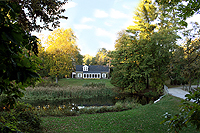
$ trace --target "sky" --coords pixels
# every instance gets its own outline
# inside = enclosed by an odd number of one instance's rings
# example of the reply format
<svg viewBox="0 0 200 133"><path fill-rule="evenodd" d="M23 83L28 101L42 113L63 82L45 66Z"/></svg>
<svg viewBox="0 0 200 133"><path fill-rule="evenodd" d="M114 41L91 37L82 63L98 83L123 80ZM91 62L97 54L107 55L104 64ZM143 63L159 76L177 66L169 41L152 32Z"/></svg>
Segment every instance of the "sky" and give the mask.
<svg viewBox="0 0 200 133"><path fill-rule="evenodd" d="M114 50L115 42L117 38L117 33L121 31L126 29L128 26L133 25L133 18L134 12L139 4L140 0L68 0L68 3L65 4L63 8L66 9L65 13L63 14L69 18L67 20L61 19L60 28L65 28L63 29L72 28L77 38L77 44L81 54L83 55L88 54L94 57L100 48L105 48L108 50ZM33 34L40 38L42 41L43 46L46 46L43 42L51 32L47 30L44 30L40 33L33 32ZM196 21L200 23L200 14L192 17L187 20L188 24L191 21Z"/></svg>
<svg viewBox="0 0 200 133"><path fill-rule="evenodd" d="M139 4L140 0L69 0L67 4L65 4L63 8L66 9L64 15L69 18L66 20L60 19L60 28L65 28L63 29L72 28L77 38L77 44L79 48L82 55L88 54L94 57L100 48L105 48L108 50L114 50L115 41L117 38L117 33L122 30L126 29L129 25L133 25L133 19L134 11ZM50 34L50 31L44 30L40 33L32 33L43 40Z"/></svg>

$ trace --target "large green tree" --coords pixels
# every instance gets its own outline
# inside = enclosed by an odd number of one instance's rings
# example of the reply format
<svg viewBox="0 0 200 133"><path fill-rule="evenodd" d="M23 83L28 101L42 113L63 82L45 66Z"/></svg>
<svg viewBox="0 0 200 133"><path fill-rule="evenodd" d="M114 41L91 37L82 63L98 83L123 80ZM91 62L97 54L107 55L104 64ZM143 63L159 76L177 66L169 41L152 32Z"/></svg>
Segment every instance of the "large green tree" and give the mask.
<svg viewBox="0 0 200 133"><path fill-rule="evenodd" d="M112 58L112 64L114 67L112 74L111 83L117 87L122 88L120 89L124 90L131 84L129 83L134 83L134 79L132 78L131 77L131 72L133 72L129 69L133 68L134 64L135 64L134 61L129 62L131 63L126 63L124 62L132 56L133 56L133 53L129 53L133 50L128 49L131 47L132 43L129 36L126 31L122 31L118 33L118 39L116 40L115 49L115 50L111 52L108 56L111 58Z"/></svg>
<svg viewBox="0 0 200 133"><path fill-rule="evenodd" d="M157 8L150 0L145 0L140 3L137 9L134 17L134 21L135 25L133 26L129 26L127 32L120 35L121 36L117 42L115 46L118 47L113 54L114 62L120 62L118 65L114 64L114 67L117 66L114 70L113 74L116 76L112 76L111 82L117 85L118 83L123 81L126 89L130 90L134 93L142 92L150 89L154 89L155 91L162 92L163 84L167 77L166 73L168 68L170 59L177 37L176 33L173 28L168 29L171 24L166 21L159 21L155 24L155 20L159 19L162 15L162 11ZM115 69L123 69L123 72ZM115 73L121 72L121 74L115 74ZM121 81L114 79L122 79Z"/></svg>

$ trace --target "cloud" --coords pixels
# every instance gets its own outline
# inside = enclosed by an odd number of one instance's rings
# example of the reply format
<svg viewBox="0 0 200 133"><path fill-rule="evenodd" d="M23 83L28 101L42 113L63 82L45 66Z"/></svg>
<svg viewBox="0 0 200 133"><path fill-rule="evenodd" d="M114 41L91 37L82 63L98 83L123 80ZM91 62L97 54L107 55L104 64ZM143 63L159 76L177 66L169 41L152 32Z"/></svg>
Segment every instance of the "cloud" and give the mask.
<svg viewBox="0 0 200 133"><path fill-rule="evenodd" d="M109 43L101 41L102 42L99 42L101 48L106 48L108 50L114 50L114 44L113 43Z"/></svg>
<svg viewBox="0 0 200 133"><path fill-rule="evenodd" d="M191 22L200 22L200 14L196 14L191 17L187 18L186 22L190 23Z"/></svg>
<svg viewBox="0 0 200 133"><path fill-rule="evenodd" d="M92 29L92 26L87 25L83 24L74 24L74 28L77 29Z"/></svg>
<svg viewBox="0 0 200 133"><path fill-rule="evenodd" d="M94 19L86 17L84 17L81 19L81 23L87 23L85 22L96 21Z"/></svg>
<svg viewBox="0 0 200 133"><path fill-rule="evenodd" d="M72 2L71 1L67 3L62 7L67 10L67 9L75 7L77 4L78 3Z"/></svg>
<svg viewBox="0 0 200 133"><path fill-rule="evenodd" d="M96 35L99 36L112 36L112 33L109 32L101 28L96 28Z"/></svg>
<svg viewBox="0 0 200 133"><path fill-rule="evenodd" d="M109 14L102 10L96 9L94 13L94 16L97 18L105 18L109 16Z"/></svg>
<svg viewBox="0 0 200 133"><path fill-rule="evenodd" d="M105 22L103 23L107 26L111 26L113 25L107 22Z"/></svg>
<svg viewBox="0 0 200 133"><path fill-rule="evenodd" d="M111 18L119 19L124 18L129 18L129 15L123 13L117 10L113 9L111 9L111 15L110 13Z"/></svg>
<svg viewBox="0 0 200 133"><path fill-rule="evenodd" d="M112 43L113 45L116 39L116 35L115 32L113 33L105 30L101 28L96 28L96 35L99 36L106 37L110 38L110 39Z"/></svg>
<svg viewBox="0 0 200 133"><path fill-rule="evenodd" d="M129 6L125 5L123 5L123 8L128 9L128 10L131 9Z"/></svg>

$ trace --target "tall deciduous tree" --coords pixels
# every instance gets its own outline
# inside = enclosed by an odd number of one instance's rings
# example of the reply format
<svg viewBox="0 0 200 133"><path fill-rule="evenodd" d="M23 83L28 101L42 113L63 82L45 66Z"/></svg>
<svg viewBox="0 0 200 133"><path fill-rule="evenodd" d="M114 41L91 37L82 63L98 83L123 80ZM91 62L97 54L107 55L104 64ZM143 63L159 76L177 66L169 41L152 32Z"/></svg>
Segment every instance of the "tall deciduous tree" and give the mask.
<svg viewBox="0 0 200 133"><path fill-rule="evenodd" d="M58 82L58 76L61 75L70 75L70 74L74 68L74 66L78 60L79 51L80 51L77 45L76 44L76 37L73 32L72 29L65 29L67 30L61 29L56 29L58 30L54 30L48 37L48 38L45 43L49 46L47 47L46 51L48 56L50 60L49 61L49 65L48 65L50 69L49 75L56 77L56 82Z"/></svg>
<svg viewBox="0 0 200 133"><path fill-rule="evenodd" d="M38 31L42 29L49 29L49 23L52 23L53 28L59 25L59 18L67 18L59 15L64 11L61 6L64 5L66 1L50 0L48 2L45 0L36 1L34 0L25 1L17 0L11 1L0 1L0 6L1 10L0 15L0 38L1 42L0 55L1 62L0 63L0 95L3 94L7 97L4 101L1 101L1 106L12 107L14 104L16 99L23 96L23 94L20 89L26 90L24 88L29 85L34 84L35 80L40 76L35 72L38 68L37 62L35 62L35 56L38 52L37 45L37 38L31 35L30 31ZM37 24L38 20L39 21L43 22L43 26Z"/></svg>
<svg viewBox="0 0 200 133"><path fill-rule="evenodd" d="M136 11L134 18L135 26L129 26L127 32L122 34L115 46L117 47L114 53L114 61L119 60L119 65L114 64L114 68L116 66L113 73L114 75L116 68L123 69L118 77L116 73L116 75L111 78L117 78L121 77L126 84L124 84L126 89L132 90L133 93L138 93L146 90L153 89L156 91L161 92L163 87L164 82L167 77L166 73L175 43L177 36L174 30L167 28L170 23L165 23L166 26L159 26L160 22L161 21L155 22L161 15L161 13L156 7L150 0L145 0L141 2ZM118 84L119 80L111 79L116 81L112 83Z"/></svg>
<svg viewBox="0 0 200 133"><path fill-rule="evenodd" d="M108 62L108 56L107 58L108 50L107 52L106 48L103 48L99 49L96 55L96 60L98 65L107 65L108 64L107 60Z"/></svg>
<svg viewBox="0 0 200 133"><path fill-rule="evenodd" d="M176 14L177 18L181 18L179 22L181 25L186 26L187 26L187 22L185 21L187 18L200 13L200 0L157 0L155 1L159 4L161 4L166 7L167 7L168 13L171 12L176 11L174 12L178 12ZM166 16L167 14L167 13L165 14Z"/></svg>

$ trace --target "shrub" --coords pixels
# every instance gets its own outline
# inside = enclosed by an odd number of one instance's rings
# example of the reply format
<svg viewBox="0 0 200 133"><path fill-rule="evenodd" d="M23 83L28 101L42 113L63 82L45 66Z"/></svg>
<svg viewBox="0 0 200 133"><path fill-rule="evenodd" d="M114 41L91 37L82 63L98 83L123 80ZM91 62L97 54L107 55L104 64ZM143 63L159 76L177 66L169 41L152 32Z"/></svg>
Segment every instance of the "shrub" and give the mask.
<svg viewBox="0 0 200 133"><path fill-rule="evenodd" d="M0 112L0 131L3 132L7 133L8 132L15 132L19 131L24 132L33 132L37 133L42 132L41 122L42 122L38 115L34 114L32 108L32 106L28 104L20 103L18 102L14 108L15 109L13 109L9 111L4 111Z"/></svg>
<svg viewBox="0 0 200 133"><path fill-rule="evenodd" d="M48 105L41 107L40 106L34 107L34 112L39 115L42 116L75 116L79 115L78 111L79 111L78 107L74 104L68 104L70 105L65 106L67 105L61 105L57 107L53 106L55 107L52 107Z"/></svg>
<svg viewBox="0 0 200 133"><path fill-rule="evenodd" d="M88 107L80 109L79 112L81 114L91 114L98 113L111 112L115 112L131 109L136 108L142 105L139 104L134 102L136 101L129 102L131 101L126 101L124 102L118 102L113 106L108 106L92 107Z"/></svg>

